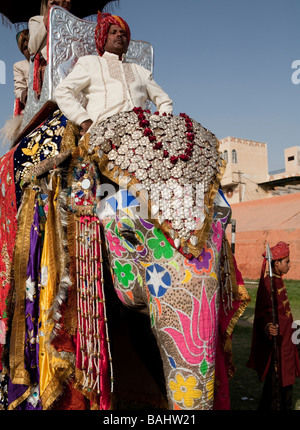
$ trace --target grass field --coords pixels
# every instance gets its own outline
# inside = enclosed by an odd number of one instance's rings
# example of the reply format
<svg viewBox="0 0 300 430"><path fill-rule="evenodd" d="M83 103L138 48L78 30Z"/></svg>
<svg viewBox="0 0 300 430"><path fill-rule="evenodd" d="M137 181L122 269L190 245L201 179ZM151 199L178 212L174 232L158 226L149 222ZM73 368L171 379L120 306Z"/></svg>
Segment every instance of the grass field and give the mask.
<svg viewBox="0 0 300 430"><path fill-rule="evenodd" d="M246 363L249 357L252 333L252 326L255 306L256 294L258 282L246 280L245 285L250 296L251 300L243 315L234 329L232 346L234 363L236 368L236 372L230 383L231 410L256 410L260 399L262 389L262 385L258 380L256 372L246 367ZM285 281L286 286L294 320L300 320L300 281ZM295 405L297 399L300 399L300 378L296 378L298 379L293 389L293 404Z"/></svg>

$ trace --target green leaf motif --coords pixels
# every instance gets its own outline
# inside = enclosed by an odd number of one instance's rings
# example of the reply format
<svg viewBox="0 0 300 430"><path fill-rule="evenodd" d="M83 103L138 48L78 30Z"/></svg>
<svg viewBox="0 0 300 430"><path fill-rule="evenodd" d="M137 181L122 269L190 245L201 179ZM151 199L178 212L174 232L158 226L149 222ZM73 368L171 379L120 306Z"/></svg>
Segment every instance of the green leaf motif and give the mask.
<svg viewBox="0 0 300 430"><path fill-rule="evenodd" d="M172 258L174 253L172 247L165 237L163 233L159 230L158 229L154 229L154 234L157 238L151 238L148 240L148 244L149 248L153 250L153 254L155 259L159 259L163 257L163 258L168 259Z"/></svg>
<svg viewBox="0 0 300 430"><path fill-rule="evenodd" d="M204 377L206 373L207 373L208 367L207 361L204 359L201 364L200 367L200 372L201 372Z"/></svg>

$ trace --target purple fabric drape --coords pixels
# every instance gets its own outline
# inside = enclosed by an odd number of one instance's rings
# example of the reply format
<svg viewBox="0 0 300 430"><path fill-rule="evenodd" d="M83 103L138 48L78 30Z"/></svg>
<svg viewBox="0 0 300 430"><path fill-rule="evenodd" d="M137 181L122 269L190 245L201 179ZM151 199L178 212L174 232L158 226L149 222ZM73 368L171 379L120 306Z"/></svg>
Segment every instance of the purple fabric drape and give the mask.
<svg viewBox="0 0 300 430"><path fill-rule="evenodd" d="M31 383L38 387L39 379L39 357L38 338L39 304L39 289L38 285L42 245L42 241L39 223L39 208L36 202L33 222L30 234L30 251L27 269L26 294L25 303L25 336L24 365L30 376ZM24 385L19 385L13 384L9 379L8 390L8 404L12 403L24 393L28 387ZM35 397L38 398L38 391L32 395L32 401L24 401L16 408L20 410L37 410L42 409L40 401L34 401Z"/></svg>

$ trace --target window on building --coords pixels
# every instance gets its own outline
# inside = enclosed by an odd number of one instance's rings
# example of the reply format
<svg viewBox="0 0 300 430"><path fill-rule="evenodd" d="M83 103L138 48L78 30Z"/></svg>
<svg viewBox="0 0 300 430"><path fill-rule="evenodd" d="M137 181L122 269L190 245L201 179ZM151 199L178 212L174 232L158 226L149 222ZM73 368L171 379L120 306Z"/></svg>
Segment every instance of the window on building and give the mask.
<svg viewBox="0 0 300 430"><path fill-rule="evenodd" d="M228 152L229 151L225 150L222 155L222 157L227 163L228 161Z"/></svg>
<svg viewBox="0 0 300 430"><path fill-rule="evenodd" d="M293 161L294 160L294 156L290 156L289 158L288 156L288 161Z"/></svg>
<svg viewBox="0 0 300 430"><path fill-rule="evenodd" d="M237 164L237 152L234 148L232 151L232 163Z"/></svg>

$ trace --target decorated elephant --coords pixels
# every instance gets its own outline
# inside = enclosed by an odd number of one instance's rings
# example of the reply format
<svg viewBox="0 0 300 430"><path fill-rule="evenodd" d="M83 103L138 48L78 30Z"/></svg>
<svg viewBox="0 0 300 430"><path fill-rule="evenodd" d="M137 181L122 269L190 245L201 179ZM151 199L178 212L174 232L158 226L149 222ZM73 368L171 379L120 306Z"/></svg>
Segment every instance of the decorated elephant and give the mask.
<svg viewBox="0 0 300 430"><path fill-rule="evenodd" d="M117 114L95 126L81 139L72 123L66 124L63 116L57 111L1 160L3 208L11 207L10 226L15 235L2 234L2 249L8 249L5 282L5 317L6 341L4 347L3 371L8 375L8 409L112 409L114 358L110 337L107 286L110 282L104 267L108 261L116 294L126 306L148 315L162 360L169 409L223 409L229 407L228 379L234 372L230 353L231 337L234 325L246 307L249 298L241 280L225 234L231 211L219 187L224 165L218 150L218 141L214 135L186 115L160 115L137 108L132 111ZM16 164L16 150L28 157L13 174L12 169ZM16 191L7 198L7 188ZM18 225L12 221L17 211ZM52 146L53 151L44 151Z"/></svg>
<svg viewBox="0 0 300 430"><path fill-rule="evenodd" d="M137 308L149 314L152 328L155 334L163 361L169 409L214 409L216 357L219 330L220 304L230 313L233 309L233 288L224 291L225 280L231 273L224 260L232 258L225 236L225 230L231 214L230 208L218 186L223 163L218 154L218 143L213 135L186 115L162 117L137 109L133 112L120 115L126 118L126 123L134 123L135 113L139 119L139 126L135 125L130 145L134 150L131 161L128 152L123 151L122 143L126 141L121 128L122 118L113 118L91 133L89 144L91 149L95 144L100 157L100 170L113 181L131 186L132 194L125 188L99 202L97 214L103 225L114 283L118 296L126 306ZM192 150L188 158L179 156L184 152L186 143ZM114 136L109 136L110 124L116 125ZM146 195L136 198L136 194L146 189ZM148 141L154 142L153 153L149 147Z"/></svg>

